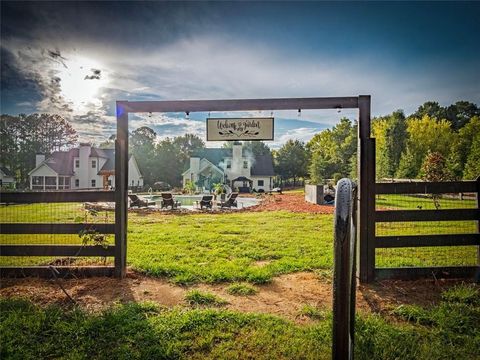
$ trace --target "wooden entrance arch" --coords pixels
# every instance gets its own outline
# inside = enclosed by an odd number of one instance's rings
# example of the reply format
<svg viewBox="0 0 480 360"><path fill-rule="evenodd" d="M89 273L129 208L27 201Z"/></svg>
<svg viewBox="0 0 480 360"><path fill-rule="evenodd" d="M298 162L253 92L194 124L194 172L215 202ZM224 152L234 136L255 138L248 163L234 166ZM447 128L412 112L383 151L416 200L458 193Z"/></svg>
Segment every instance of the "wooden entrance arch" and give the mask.
<svg viewBox="0 0 480 360"><path fill-rule="evenodd" d="M375 176L375 147L374 139L370 138L370 117L371 99L370 95L359 95L361 96L342 97L286 98L264 99L212 100L149 101L116 101L117 127L116 150L115 157L116 181L116 205L117 209L116 218L115 270L118 277L124 277L126 272L127 231L128 167L128 117L130 113L177 112L184 112L188 114L194 112L232 111L279 110L319 109L346 109L359 108L358 142L359 146L358 157L358 189L359 193L357 243L359 244L358 255L359 272L360 282L367 282L373 280L374 273L375 251L373 240L375 235L374 222L375 200L374 196Z"/></svg>

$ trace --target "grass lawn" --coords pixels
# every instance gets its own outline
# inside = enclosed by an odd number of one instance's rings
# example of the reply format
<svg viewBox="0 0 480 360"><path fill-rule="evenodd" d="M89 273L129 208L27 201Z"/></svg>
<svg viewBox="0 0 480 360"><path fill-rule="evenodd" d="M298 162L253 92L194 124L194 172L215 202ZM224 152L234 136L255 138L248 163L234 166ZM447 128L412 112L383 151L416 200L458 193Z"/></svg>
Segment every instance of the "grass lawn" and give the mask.
<svg viewBox="0 0 480 360"><path fill-rule="evenodd" d="M297 271L331 267L333 262L332 243L332 233L333 221L332 216L324 216L277 211L257 213L251 212L233 213L218 215L203 214L183 216L132 216L129 231L129 263L133 268L151 274L171 277L175 282L184 283L199 281L209 282L246 280L255 283L263 283L280 274Z"/></svg>
<svg viewBox="0 0 480 360"><path fill-rule="evenodd" d="M21 299L0 299L0 358L5 359L45 359L49 358L80 359L243 359L331 359L331 312L308 311L314 315L311 325L297 325L274 316L235 312L213 308L203 307L165 309L150 303L117 305L101 313L89 314L77 308L67 309L56 306L41 308ZM356 326L355 351L356 358L372 360L406 359L479 359L480 342L480 297L476 288L466 286L445 293L443 302L431 308L423 308L416 306L401 306L392 311L393 321L374 315L357 316Z"/></svg>

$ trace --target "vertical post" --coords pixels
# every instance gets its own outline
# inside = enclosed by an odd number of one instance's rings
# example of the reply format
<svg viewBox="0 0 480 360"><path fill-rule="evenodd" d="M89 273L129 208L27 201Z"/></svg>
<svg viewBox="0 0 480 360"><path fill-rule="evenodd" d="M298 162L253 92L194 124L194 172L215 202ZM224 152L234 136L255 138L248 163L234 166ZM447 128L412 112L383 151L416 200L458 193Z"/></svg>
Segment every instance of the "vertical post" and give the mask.
<svg viewBox="0 0 480 360"><path fill-rule="evenodd" d="M374 220L375 204L375 140L370 138L371 129L370 125L371 109L371 100L370 96L361 95L359 98L359 118L358 131L359 143L358 166L359 189L358 190L358 233L358 266L360 282L366 283L374 281L375 254L374 238L375 234Z"/></svg>
<svg viewBox="0 0 480 360"><path fill-rule="evenodd" d="M127 224L128 172L128 112L121 103L117 102L116 108L117 118L117 132L115 144L115 234L115 277L120 278L125 277L126 271Z"/></svg>
<svg viewBox="0 0 480 360"><path fill-rule="evenodd" d="M355 222L353 218L355 215L355 193L354 186L351 180L343 178L337 184L335 199L334 228L334 265L333 298L333 320L332 343L332 360L344 360L353 359L355 324L355 296L356 288L355 265L355 241L356 237L355 230Z"/></svg>
<svg viewBox="0 0 480 360"><path fill-rule="evenodd" d="M477 264L476 279L475 279L477 283L480 283L480 246L478 246L477 249ZM476 200L477 208L479 208L480 210L480 175L476 180L476 192L477 192L476 196ZM480 233L480 220L477 220L477 232Z"/></svg>

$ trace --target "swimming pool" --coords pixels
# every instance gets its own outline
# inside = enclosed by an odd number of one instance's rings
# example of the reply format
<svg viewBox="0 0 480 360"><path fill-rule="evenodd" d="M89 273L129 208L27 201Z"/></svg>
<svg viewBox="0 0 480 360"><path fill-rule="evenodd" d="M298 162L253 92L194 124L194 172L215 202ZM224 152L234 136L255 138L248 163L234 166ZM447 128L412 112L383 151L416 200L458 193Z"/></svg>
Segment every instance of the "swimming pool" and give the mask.
<svg viewBox="0 0 480 360"><path fill-rule="evenodd" d="M202 199L203 195L173 195L174 200L180 202L182 207L193 208L196 202ZM238 209L257 205L261 201L253 197L237 197ZM156 202L156 206L161 207L162 195L147 195L142 197L143 199Z"/></svg>

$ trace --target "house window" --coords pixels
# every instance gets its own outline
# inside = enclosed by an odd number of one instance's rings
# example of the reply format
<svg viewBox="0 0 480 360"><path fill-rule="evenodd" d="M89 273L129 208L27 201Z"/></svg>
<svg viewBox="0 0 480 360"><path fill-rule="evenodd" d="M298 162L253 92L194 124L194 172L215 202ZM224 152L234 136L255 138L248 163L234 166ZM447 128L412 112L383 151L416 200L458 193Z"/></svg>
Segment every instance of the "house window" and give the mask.
<svg viewBox="0 0 480 360"><path fill-rule="evenodd" d="M258 186L264 186L264 180L258 180L257 184L258 182Z"/></svg>
<svg viewBox="0 0 480 360"><path fill-rule="evenodd" d="M108 181L108 186L112 186L112 181L110 178Z"/></svg>
<svg viewBox="0 0 480 360"><path fill-rule="evenodd" d="M227 160L227 166L226 164L227 169L230 169L231 167L231 161L229 160Z"/></svg>
<svg viewBox="0 0 480 360"><path fill-rule="evenodd" d="M80 161L81 160L77 159L75 161L75 168L79 168L80 166Z"/></svg>
<svg viewBox="0 0 480 360"><path fill-rule="evenodd" d="M91 165L92 163L92 168L96 168L96 160L92 160Z"/></svg>
<svg viewBox="0 0 480 360"><path fill-rule="evenodd" d="M45 188L48 189L56 189L57 187L57 178L55 177L50 176L46 176L45 179Z"/></svg>
<svg viewBox="0 0 480 360"><path fill-rule="evenodd" d="M248 169L248 161L243 161L243 167L244 169Z"/></svg>
<svg viewBox="0 0 480 360"><path fill-rule="evenodd" d="M64 180L64 189L70 189L70 177L65 177Z"/></svg>
<svg viewBox="0 0 480 360"><path fill-rule="evenodd" d="M93 179L91 181L91 187L96 187L96 181L97 180Z"/></svg>
<svg viewBox="0 0 480 360"><path fill-rule="evenodd" d="M33 176L32 179L32 189L43 189L44 177L42 176Z"/></svg>
<svg viewBox="0 0 480 360"><path fill-rule="evenodd" d="M79 179L75 179L75 187L77 187L78 189L79 185Z"/></svg>

